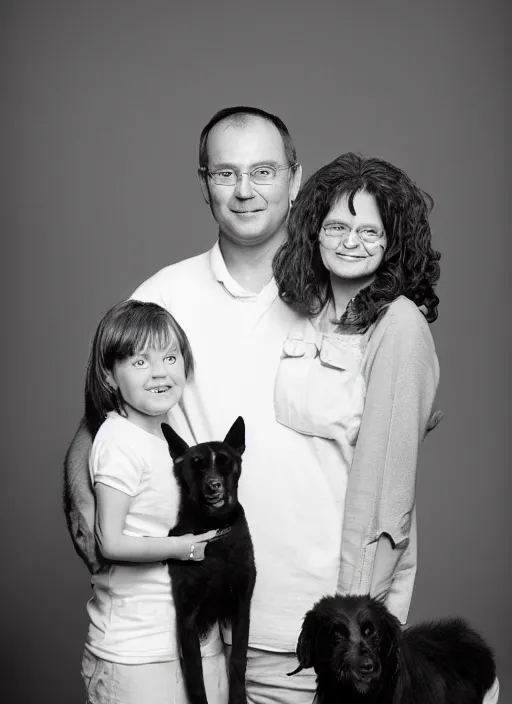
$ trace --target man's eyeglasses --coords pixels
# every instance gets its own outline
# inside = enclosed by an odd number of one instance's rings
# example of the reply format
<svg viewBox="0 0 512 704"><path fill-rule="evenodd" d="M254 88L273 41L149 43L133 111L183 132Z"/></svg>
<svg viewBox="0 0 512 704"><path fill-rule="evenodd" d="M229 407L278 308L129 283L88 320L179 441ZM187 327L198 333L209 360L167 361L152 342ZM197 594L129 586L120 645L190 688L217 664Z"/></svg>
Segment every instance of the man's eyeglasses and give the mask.
<svg viewBox="0 0 512 704"><path fill-rule="evenodd" d="M214 183L218 185L229 186L235 185L240 177L244 174L248 175L252 183L259 185L271 184L276 178L279 171L293 169L298 166L298 161L290 165L275 166L263 165L256 167L249 172L238 172L233 169L225 168L214 171L210 171L207 167L201 167L200 171L210 177Z"/></svg>
<svg viewBox="0 0 512 704"><path fill-rule="evenodd" d="M321 231L321 236L322 244L328 249L336 249L339 245L341 241L349 237L352 229L346 225L341 223L333 223L326 226L322 226ZM381 239L385 234L383 230L376 228L365 226L354 231L359 240L364 243L370 244L375 243Z"/></svg>

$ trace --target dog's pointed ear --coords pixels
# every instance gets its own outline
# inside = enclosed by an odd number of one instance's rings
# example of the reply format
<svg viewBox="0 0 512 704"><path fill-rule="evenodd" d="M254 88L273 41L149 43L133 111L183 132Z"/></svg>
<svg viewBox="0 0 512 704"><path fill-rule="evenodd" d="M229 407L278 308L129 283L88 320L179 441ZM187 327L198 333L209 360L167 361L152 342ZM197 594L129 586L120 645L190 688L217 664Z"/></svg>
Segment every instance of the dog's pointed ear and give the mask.
<svg viewBox="0 0 512 704"><path fill-rule="evenodd" d="M175 461L184 455L189 448L188 444L166 423L161 423L161 428L165 438L167 441L171 458Z"/></svg>
<svg viewBox="0 0 512 704"><path fill-rule="evenodd" d="M242 455L245 449L245 424L243 419L240 415L233 424L227 434L224 440L228 445L238 453Z"/></svg>

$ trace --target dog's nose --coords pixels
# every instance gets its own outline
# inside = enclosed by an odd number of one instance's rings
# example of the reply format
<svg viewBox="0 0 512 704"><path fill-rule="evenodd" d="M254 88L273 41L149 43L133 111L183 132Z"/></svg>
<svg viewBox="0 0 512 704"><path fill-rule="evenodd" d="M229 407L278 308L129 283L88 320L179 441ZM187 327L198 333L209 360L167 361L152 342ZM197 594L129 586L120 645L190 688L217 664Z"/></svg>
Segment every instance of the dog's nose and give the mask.
<svg viewBox="0 0 512 704"><path fill-rule="evenodd" d="M217 491L221 489L222 485L221 480L211 479L208 482L208 487L213 491Z"/></svg>
<svg viewBox="0 0 512 704"><path fill-rule="evenodd" d="M371 674L374 670L374 665L373 661L369 659L366 659L361 663L360 670L366 674Z"/></svg>

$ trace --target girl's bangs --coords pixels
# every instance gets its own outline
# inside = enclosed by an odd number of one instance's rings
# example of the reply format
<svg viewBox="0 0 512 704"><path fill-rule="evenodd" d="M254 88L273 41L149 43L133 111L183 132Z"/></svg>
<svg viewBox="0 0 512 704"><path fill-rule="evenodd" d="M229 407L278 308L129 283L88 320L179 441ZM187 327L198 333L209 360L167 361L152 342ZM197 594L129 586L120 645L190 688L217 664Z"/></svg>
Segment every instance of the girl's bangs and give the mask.
<svg viewBox="0 0 512 704"><path fill-rule="evenodd" d="M163 325L160 325L145 331L141 330L140 334L134 344L134 349L131 355L137 354L149 348L153 348L159 350L165 350L173 345L178 347L175 335L168 321L162 321Z"/></svg>
<svg viewBox="0 0 512 704"><path fill-rule="evenodd" d="M147 311L136 311L145 313L145 315L130 315L118 332L111 348L111 359L124 359L140 353L148 348L166 349L173 344L178 345L177 339L168 316L159 312L155 314L147 315Z"/></svg>

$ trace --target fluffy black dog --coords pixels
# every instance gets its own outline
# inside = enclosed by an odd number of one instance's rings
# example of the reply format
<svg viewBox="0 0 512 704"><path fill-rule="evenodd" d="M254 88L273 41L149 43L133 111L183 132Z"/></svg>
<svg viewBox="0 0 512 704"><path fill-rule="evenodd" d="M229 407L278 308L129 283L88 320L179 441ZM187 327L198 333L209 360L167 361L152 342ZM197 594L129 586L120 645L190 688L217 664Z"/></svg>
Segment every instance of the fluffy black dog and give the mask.
<svg viewBox="0 0 512 704"><path fill-rule="evenodd" d="M379 602L367 596L337 596L323 597L305 616L297 647L298 668L291 675L305 668L314 667L317 677L317 704L481 704L484 696L495 680L495 667L492 652L480 636L459 619L450 619L409 627L403 630L398 620Z"/></svg>
<svg viewBox="0 0 512 704"><path fill-rule="evenodd" d="M163 423L162 427L174 465L174 472L181 490L180 507L176 526L169 532L170 537L191 533L197 534L213 529L227 529L224 533L207 544L203 562L168 560L177 618L177 628L184 679L190 704L207 704L200 650L200 640L216 622L232 625L232 647L229 665L229 704L246 704L245 678L249 629L250 604L256 576L253 548L244 510L238 500L237 490L241 469L241 456L245 449L245 427L243 419L238 417L223 441L204 442L190 448L169 425Z"/></svg>

